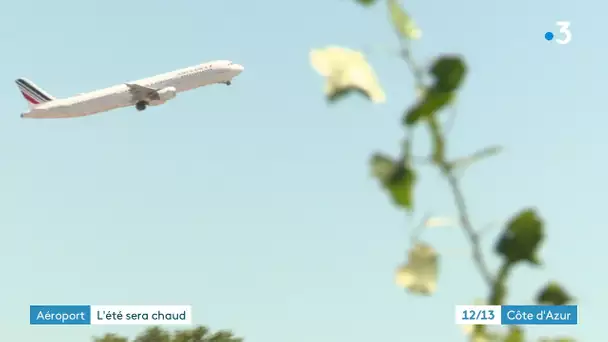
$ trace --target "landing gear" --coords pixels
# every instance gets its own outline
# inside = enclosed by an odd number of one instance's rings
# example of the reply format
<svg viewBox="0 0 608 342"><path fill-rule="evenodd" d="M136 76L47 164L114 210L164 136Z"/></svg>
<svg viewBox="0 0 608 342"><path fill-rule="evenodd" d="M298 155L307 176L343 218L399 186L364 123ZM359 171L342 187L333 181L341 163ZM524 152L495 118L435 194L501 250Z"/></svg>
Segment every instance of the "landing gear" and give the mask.
<svg viewBox="0 0 608 342"><path fill-rule="evenodd" d="M227 81L224 83L228 86L230 86L231 85L231 81Z"/></svg>
<svg viewBox="0 0 608 342"><path fill-rule="evenodd" d="M144 101L140 101L136 103L136 109L139 111L144 111L147 107L148 103Z"/></svg>

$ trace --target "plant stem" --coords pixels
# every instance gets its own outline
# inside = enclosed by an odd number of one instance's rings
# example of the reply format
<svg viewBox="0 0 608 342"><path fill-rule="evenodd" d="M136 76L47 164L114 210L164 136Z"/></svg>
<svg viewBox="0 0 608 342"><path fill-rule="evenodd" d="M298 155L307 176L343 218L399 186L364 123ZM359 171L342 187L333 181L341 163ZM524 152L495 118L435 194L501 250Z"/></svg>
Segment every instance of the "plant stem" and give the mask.
<svg viewBox="0 0 608 342"><path fill-rule="evenodd" d="M492 285L491 291L488 302L489 305L502 305L506 296L506 281L513 264L509 262L504 262L501 266L495 279Z"/></svg>
<svg viewBox="0 0 608 342"><path fill-rule="evenodd" d="M445 139L439 123L435 117L431 117L428 121L435 150L432 159L436 163L447 180L452 191L460 218L460 222L470 242L472 249L473 259L483 279L490 288L494 285L494 279L485 261L481 248L479 235L473 227L470 220L465 200L459 183L453 172L451 164L446 160L444 152ZM400 39L401 55L413 75L417 87L422 89L424 85L423 71L415 62L409 47L409 41ZM412 135L413 131L408 128L408 135L409 139L413 139Z"/></svg>
<svg viewBox="0 0 608 342"><path fill-rule="evenodd" d="M401 56L410 70L410 71L414 77L414 80L417 88L423 89L424 85L424 74L422 69L418 66L413 57L411 51L409 47L410 42L404 39L400 39L401 52Z"/></svg>
<svg viewBox="0 0 608 342"><path fill-rule="evenodd" d="M428 123L434 146L433 159L438 166L444 176L447 180L452 192L460 218L460 222L469 240L471 245L474 262L487 286L492 287L494 283L494 279L485 262L481 248L479 235L473 227L469 218L468 209L458 180L454 174L452 166L446 159L444 150L445 142L438 120L434 117L429 117Z"/></svg>
<svg viewBox="0 0 608 342"><path fill-rule="evenodd" d="M470 242L472 249L473 259L483 279L489 287L494 284L493 277L486 264L483 255L480 244L480 239L478 234L473 227L470 221L467 206L458 181L454 175L450 165L444 161L440 165L440 167L449 184L453 194L454 198L460 217L460 222Z"/></svg>

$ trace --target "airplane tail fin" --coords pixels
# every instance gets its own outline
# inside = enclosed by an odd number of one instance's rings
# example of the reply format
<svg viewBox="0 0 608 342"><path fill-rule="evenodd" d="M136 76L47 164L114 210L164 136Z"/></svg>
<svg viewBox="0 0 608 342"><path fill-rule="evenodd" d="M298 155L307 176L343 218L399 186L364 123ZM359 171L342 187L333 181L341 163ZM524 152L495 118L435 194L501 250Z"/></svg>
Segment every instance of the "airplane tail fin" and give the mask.
<svg viewBox="0 0 608 342"><path fill-rule="evenodd" d="M36 85L30 81L24 78L20 78L15 81L20 91L25 99L27 100L29 108L31 109L40 104L47 102L53 101L55 98Z"/></svg>

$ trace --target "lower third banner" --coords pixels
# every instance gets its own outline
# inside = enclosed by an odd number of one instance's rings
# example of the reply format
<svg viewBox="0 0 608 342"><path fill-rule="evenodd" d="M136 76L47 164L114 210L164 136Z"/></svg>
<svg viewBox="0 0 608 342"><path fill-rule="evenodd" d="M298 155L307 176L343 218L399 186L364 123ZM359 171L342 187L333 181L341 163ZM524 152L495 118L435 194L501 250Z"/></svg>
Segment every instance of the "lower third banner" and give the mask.
<svg viewBox="0 0 608 342"><path fill-rule="evenodd" d="M192 307L189 305L142 305L134 306L130 305L126 306L122 305L30 305L30 324L33 325L192 325Z"/></svg>
<svg viewBox="0 0 608 342"><path fill-rule="evenodd" d="M578 325L578 309L577 305L562 305L558 306L546 305L505 305L501 306L481 305L465 305L461 306L456 306L455 315L455 323L461 325Z"/></svg>

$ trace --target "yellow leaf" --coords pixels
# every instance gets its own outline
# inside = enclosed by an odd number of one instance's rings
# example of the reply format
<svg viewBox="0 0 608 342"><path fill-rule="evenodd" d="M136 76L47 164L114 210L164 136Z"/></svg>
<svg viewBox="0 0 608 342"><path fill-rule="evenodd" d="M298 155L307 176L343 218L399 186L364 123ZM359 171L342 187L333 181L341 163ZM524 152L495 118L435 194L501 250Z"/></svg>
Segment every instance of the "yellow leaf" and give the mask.
<svg viewBox="0 0 608 342"><path fill-rule="evenodd" d="M414 40L421 38L422 32L416 25L409 15L402 9L397 0L389 0L388 3L390 16L393 24L395 28L401 37Z"/></svg>

